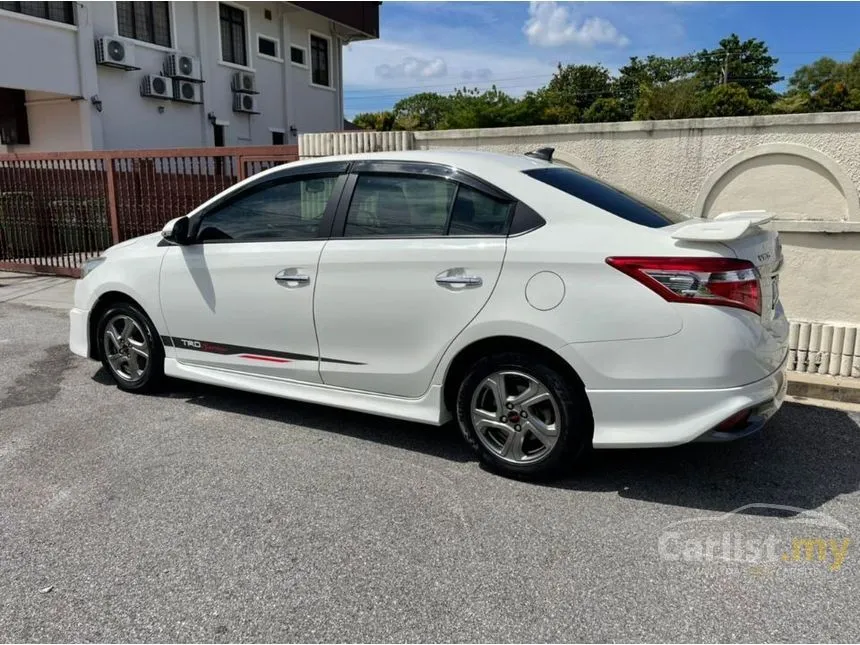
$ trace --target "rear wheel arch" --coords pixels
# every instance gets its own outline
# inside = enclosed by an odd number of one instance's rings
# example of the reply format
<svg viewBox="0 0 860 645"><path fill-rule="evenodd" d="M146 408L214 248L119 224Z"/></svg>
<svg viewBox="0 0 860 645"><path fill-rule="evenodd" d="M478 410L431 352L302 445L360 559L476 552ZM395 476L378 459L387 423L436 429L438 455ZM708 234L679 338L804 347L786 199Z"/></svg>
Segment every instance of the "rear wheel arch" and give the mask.
<svg viewBox="0 0 860 645"><path fill-rule="evenodd" d="M507 352L521 352L538 357L561 373L568 382L581 390L586 401L585 386L577 371L565 360L555 352L540 343L520 337L508 336L493 336L476 341L461 349L448 365L443 384L443 401L448 411L454 414L458 389L472 364L481 357L493 354ZM587 414L591 416L590 406Z"/></svg>
<svg viewBox="0 0 860 645"><path fill-rule="evenodd" d="M116 291L108 291L98 297L90 312L88 323L88 332L89 358L97 360L101 360L99 349L98 329L100 321L103 315L110 307L119 303L127 303L132 305L139 309L148 319L154 330L157 328L145 308L135 299L124 292ZM162 342L159 336L158 342Z"/></svg>

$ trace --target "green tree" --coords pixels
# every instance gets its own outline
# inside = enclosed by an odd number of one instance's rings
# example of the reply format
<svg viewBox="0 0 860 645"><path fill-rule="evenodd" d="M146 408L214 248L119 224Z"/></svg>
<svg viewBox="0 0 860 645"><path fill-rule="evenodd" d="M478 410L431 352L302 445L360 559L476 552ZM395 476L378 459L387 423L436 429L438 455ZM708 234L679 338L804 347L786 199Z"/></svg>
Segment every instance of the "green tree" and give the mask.
<svg viewBox="0 0 860 645"><path fill-rule="evenodd" d="M812 112L834 112L860 109L860 89L850 89L843 81L829 81L822 85L819 90L810 96L808 102L808 109Z"/></svg>
<svg viewBox="0 0 860 645"><path fill-rule="evenodd" d="M556 71L546 87L546 98L548 105L553 107L574 106L581 112L585 110L596 100L600 98L610 98L612 94L612 78L608 70L601 65L569 65L563 66L559 63Z"/></svg>
<svg viewBox="0 0 860 645"><path fill-rule="evenodd" d="M670 58L649 55L644 60L637 57L631 57L629 63L619 69L619 74L614 83L614 95L619 99L627 119L632 118L643 86L650 87L667 83L682 78L688 77L694 70L694 62L692 56L685 56Z"/></svg>
<svg viewBox="0 0 860 645"><path fill-rule="evenodd" d="M860 50L852 56L851 60L845 63L844 74L844 81L850 90L860 89Z"/></svg>
<svg viewBox="0 0 860 645"><path fill-rule="evenodd" d="M450 108L450 99L434 92L424 92L402 99L395 104L392 110L395 121L394 129L405 130L429 130L438 129Z"/></svg>
<svg viewBox="0 0 860 645"><path fill-rule="evenodd" d="M700 98L700 108L701 116L710 117L748 116L769 112L769 104L765 101L752 99L746 89L734 83L720 85L711 89Z"/></svg>
<svg viewBox="0 0 860 645"><path fill-rule="evenodd" d="M389 131L393 129L395 119L393 111L380 111L382 112L361 113L356 115L352 121L357 126L365 130L382 131Z"/></svg>
<svg viewBox="0 0 860 645"><path fill-rule="evenodd" d="M734 83L746 89L751 98L771 102L777 98L777 93L770 87L784 78L775 71L778 59L769 55L767 46L763 41L756 39L741 40L736 34L732 34L727 38L722 39L716 49L699 51L695 57L695 72L701 83L703 90L707 91L719 85Z"/></svg>
<svg viewBox="0 0 860 645"><path fill-rule="evenodd" d="M782 96L770 106L771 112L775 114L785 114L804 113L809 111L808 103L810 98L808 94L797 92L789 93Z"/></svg>
<svg viewBox="0 0 860 645"><path fill-rule="evenodd" d="M471 89L464 88L456 90L454 94L449 97L449 108L442 121L441 125L443 129L498 127L523 124L517 119L528 119L528 115L524 115L518 109L518 101L494 87L481 93L477 88Z"/></svg>
<svg viewBox="0 0 860 645"><path fill-rule="evenodd" d="M789 92L799 92L809 95L820 90L823 85L829 82L845 80L846 65L828 57L823 57L809 64L801 66L790 77L788 83Z"/></svg>
<svg viewBox="0 0 860 645"><path fill-rule="evenodd" d="M692 118L701 116L700 82L695 78L677 80L657 86L643 86L635 109L634 120L650 120Z"/></svg>
<svg viewBox="0 0 860 645"><path fill-rule="evenodd" d="M614 122L626 120L625 112L619 100L615 98L599 98L583 113L583 121L588 123L609 122Z"/></svg>
<svg viewBox="0 0 860 645"><path fill-rule="evenodd" d="M849 91L853 89L860 89L860 51L857 51L849 61L837 61L829 57L823 57L809 64L799 67L789 79L788 93L803 93L810 96L822 89L827 83L836 82L844 83Z"/></svg>

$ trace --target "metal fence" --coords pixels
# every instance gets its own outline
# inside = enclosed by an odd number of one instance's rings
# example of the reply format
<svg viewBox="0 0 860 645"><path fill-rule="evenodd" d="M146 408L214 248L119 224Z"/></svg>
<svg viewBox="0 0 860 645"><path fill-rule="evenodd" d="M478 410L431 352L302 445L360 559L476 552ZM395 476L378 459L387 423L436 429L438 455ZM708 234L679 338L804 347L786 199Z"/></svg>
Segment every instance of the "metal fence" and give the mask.
<svg viewBox="0 0 860 645"><path fill-rule="evenodd" d="M0 269L77 277L82 262L113 244L132 237L159 230L167 220L183 214L240 180L270 167L298 159L298 146L254 146L187 149L11 154L0 155Z"/></svg>

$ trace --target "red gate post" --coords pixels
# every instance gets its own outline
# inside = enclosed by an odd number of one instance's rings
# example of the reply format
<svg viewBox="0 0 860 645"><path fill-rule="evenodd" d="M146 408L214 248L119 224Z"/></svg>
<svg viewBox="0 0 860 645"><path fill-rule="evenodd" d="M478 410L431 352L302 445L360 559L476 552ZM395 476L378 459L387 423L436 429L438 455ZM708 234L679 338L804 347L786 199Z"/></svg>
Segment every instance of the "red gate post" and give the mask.
<svg viewBox="0 0 860 645"><path fill-rule="evenodd" d="M107 200L113 245L119 243L119 231L117 205L116 196L115 173L113 159L110 155L106 155L102 158L105 165L107 184Z"/></svg>

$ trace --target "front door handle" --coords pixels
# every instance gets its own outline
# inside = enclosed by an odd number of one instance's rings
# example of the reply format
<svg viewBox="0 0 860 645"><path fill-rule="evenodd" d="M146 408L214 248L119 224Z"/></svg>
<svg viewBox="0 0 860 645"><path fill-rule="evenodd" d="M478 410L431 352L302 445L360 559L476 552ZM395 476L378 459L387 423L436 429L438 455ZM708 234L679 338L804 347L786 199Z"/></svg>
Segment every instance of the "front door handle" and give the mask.
<svg viewBox="0 0 860 645"><path fill-rule="evenodd" d="M310 283L310 276L308 275L299 273L297 269L292 268L288 269L284 269L277 273L274 278L277 283L286 286L298 286Z"/></svg>

